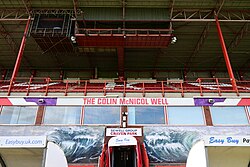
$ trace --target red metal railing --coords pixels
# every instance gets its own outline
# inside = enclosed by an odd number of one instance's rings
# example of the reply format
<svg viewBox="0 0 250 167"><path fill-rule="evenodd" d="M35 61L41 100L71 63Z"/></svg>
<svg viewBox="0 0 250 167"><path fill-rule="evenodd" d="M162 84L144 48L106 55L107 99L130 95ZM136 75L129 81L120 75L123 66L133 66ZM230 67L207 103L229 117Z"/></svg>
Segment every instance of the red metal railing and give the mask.
<svg viewBox="0 0 250 167"><path fill-rule="evenodd" d="M163 35L163 36L167 34L171 34L173 30L171 29L94 29L78 28L79 34L76 35L79 36L80 34L88 36L97 36L104 35L102 36L109 35L116 36L125 35L130 36L134 36L143 35L141 36L155 35L159 36Z"/></svg>
<svg viewBox="0 0 250 167"><path fill-rule="evenodd" d="M172 80L162 81L156 81L150 82L137 80L120 82L114 82L102 81L93 83L89 80L55 80L48 78L30 78L17 78L12 84L10 80L0 80L0 91L2 94L11 95L11 93L25 93L27 97L32 93L41 93L45 96L49 95L49 93L63 93L66 97L70 93L77 93L84 96L88 95L88 93L103 93L104 96L110 93L123 93L124 98L127 93L142 93L143 97L148 93L161 93L163 98L166 93L181 93L182 97L184 97L185 93L198 93L202 96L206 93L214 93L220 96L224 93L235 93L237 96L240 93L250 93L250 81L236 81L237 84L236 91L233 87L229 78L200 78L195 81Z"/></svg>

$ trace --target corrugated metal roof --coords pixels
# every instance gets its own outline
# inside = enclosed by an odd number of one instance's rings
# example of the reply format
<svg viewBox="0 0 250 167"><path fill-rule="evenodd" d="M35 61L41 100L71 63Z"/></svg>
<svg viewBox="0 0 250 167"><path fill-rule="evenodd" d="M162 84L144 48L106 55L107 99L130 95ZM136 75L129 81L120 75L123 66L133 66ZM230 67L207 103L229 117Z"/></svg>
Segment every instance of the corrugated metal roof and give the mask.
<svg viewBox="0 0 250 167"><path fill-rule="evenodd" d="M220 70L226 70L224 61L219 42L215 23L211 22L210 27L203 42L198 51L194 53L199 42L204 35L203 31L208 22L193 22L183 19L186 13L181 11L195 11L188 13L187 18L195 15L195 19L200 19L198 13L202 11L216 11L220 9L220 13L226 17L219 15L219 18L225 20L225 22L221 22L221 26L233 67L236 70L248 70L250 65L250 46L249 48L250 38L248 35L248 23L243 19L249 19L250 7L250 0L225 0L223 4L219 1L211 0L125 0L125 20L131 21L128 26L139 25L136 21L141 20L160 20L170 22L169 18L171 14L171 7L173 7L173 14L177 15L176 18L184 20L180 21L172 22L173 32L178 39L177 43L166 48L150 49L125 49L125 69L134 70L155 69L162 70L178 69L182 70L186 68L197 70L214 70L214 68ZM25 49L24 56L37 68L52 68L75 69L91 68L98 66L108 71L117 69L117 55L115 51L110 51L98 52L97 50L91 51L86 51L93 49L75 47L72 53L65 54L43 53L33 38L29 36ZM83 11L84 19L89 20L123 20L123 5L122 0L78 0L78 9ZM6 32L2 31L2 36L0 36L0 64L4 64L6 68L13 68L17 53L12 51L8 39L4 38L4 34L8 33L19 49L26 21L1 21L0 23L5 27ZM48 10L57 9L55 10L66 9L74 13L74 5L73 0L30 0L30 10ZM0 0L0 10L13 9L23 10L19 18L28 18L26 11L25 5L29 7L29 4L23 4L23 0ZM21 66L29 69L29 65L24 61ZM230 22L230 18L238 19L238 22ZM214 19L213 12L206 18ZM153 27L160 22L149 22ZM185 66L191 58L191 62L189 68ZM5 14L9 17L6 13L2 12L0 18L4 18ZM245 12L245 18L242 17L241 11ZM14 19L16 13L12 13ZM228 12L232 12L229 17ZM87 22L86 24L95 24ZM60 66L57 62L61 62ZM228 17L228 22L225 18ZM115 50L115 48L110 49Z"/></svg>

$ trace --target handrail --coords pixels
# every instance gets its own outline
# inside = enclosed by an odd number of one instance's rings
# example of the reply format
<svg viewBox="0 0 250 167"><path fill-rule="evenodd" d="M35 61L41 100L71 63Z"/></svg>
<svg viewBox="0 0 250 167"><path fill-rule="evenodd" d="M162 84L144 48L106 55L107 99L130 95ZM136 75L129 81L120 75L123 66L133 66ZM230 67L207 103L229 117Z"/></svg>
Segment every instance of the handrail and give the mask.
<svg viewBox="0 0 250 167"><path fill-rule="evenodd" d="M221 96L221 92L219 84L218 78L216 78L216 82L218 90L219 96Z"/></svg>
<svg viewBox="0 0 250 167"><path fill-rule="evenodd" d="M78 31L80 32L75 35L77 36L81 35L85 35L85 36L98 34L99 35L112 34L112 35L116 34L125 35L129 35L146 34L156 34L160 35L165 34L171 34L173 30L171 29L96 29L84 28L79 28Z"/></svg>
<svg viewBox="0 0 250 167"><path fill-rule="evenodd" d="M182 81L184 80L164 81L165 80L151 82L144 80L135 80L132 82L127 81L119 82L101 81L101 79L99 83L92 83L88 80L76 80L71 81L55 80L50 78L34 77L27 78L23 77L17 77L15 81L11 85L9 80L0 80L0 92L5 92L9 95L14 92L25 92L27 97L32 93L40 93L46 96L52 93L63 93L65 97L70 93L81 93L85 96L92 92L101 93L105 96L109 93L122 93L125 98L127 92L136 93L142 93L143 97L145 97L147 93L161 93L163 98L168 93L181 93L181 96L184 97L185 93L199 93L201 97L206 93L214 93L220 96L224 93L236 93L237 97L241 93L250 93L250 81L236 81L238 89L234 90L231 84L231 80L228 78L199 78L195 81Z"/></svg>

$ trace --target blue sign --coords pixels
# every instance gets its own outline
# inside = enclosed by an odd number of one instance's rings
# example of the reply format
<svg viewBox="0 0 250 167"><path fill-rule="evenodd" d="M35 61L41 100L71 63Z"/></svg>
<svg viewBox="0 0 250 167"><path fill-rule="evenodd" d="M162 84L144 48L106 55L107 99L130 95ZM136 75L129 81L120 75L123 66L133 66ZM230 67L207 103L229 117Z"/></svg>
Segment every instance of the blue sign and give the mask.
<svg viewBox="0 0 250 167"><path fill-rule="evenodd" d="M205 136L205 145L208 146L250 146L250 136Z"/></svg>

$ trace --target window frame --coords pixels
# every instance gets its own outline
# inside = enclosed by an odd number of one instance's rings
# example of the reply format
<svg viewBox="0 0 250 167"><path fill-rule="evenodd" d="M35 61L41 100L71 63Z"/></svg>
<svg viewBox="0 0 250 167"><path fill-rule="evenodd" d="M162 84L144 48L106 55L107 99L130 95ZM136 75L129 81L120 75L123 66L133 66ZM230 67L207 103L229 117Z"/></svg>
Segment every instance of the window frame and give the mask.
<svg viewBox="0 0 250 167"><path fill-rule="evenodd" d="M52 125L56 126L58 125L62 126L66 125L64 126L77 125L83 125L81 124L82 120L83 106L78 105L80 106L68 105L58 106L54 106L46 105L48 106L44 106L42 119L41 124L41 125L45 126L48 125ZM80 107L81 109L79 120L79 123L77 124L64 124L66 123L62 124L57 124L59 123L55 124L51 124L47 123L45 125L44 121L46 112L46 107Z"/></svg>
<svg viewBox="0 0 250 167"><path fill-rule="evenodd" d="M45 105L43 109L43 113L41 123L39 126L44 126L49 125L58 126L56 125L63 126L77 125L90 126L88 125L94 126L98 126L102 125L107 126L122 126L122 107L125 107L127 112L129 107L163 107L164 121L165 123L161 124L157 123L158 124L129 124L129 118L127 115L127 125L130 126L182 126L208 126L207 123L204 106L170 106L166 105L156 106L149 106L131 105L133 106L127 105L122 106L102 105L76 105L78 106L72 105L55 106ZM208 106L209 108L210 113L213 125L214 126L245 126L250 125L250 106L239 106L233 105L235 106ZM79 123L75 124L64 124L66 123L60 124L45 124L44 121L47 107L80 107L81 109L79 120ZM119 119L119 123L117 124L85 124L85 107L118 107L120 112L118 113L120 114ZM169 124L169 112L168 108L171 107L200 107L202 111L203 124ZM214 124L214 122L211 107L240 107L244 108L245 113L247 121L247 124ZM3 124L1 123L0 125L9 126L7 125L11 125L20 126L18 125L32 126L36 125L36 121L38 117L38 113L40 106L21 105L17 105L9 106L0 105L0 115L3 111L5 106L6 107L20 107L18 108L27 107L36 107L34 122L30 124Z"/></svg>
<svg viewBox="0 0 250 167"><path fill-rule="evenodd" d="M244 106L246 111L247 118L248 122L249 125L250 123L250 106Z"/></svg>
<svg viewBox="0 0 250 167"><path fill-rule="evenodd" d="M164 121L166 123L159 124L161 123L153 124L135 124L137 123L133 124L129 124L129 118L127 115L127 125L130 126L157 126L162 125L160 126L167 125L168 125L167 111L166 110L167 106L166 105L162 106L141 106L137 105L139 106L127 106L127 111L129 116L129 113L128 108L131 107L163 107Z"/></svg>
<svg viewBox="0 0 250 167"><path fill-rule="evenodd" d="M250 124L249 118L247 112L248 112L246 108L248 106L209 106L211 117L213 125L214 126L246 126ZM245 115L248 123L246 124L215 124L213 118L212 110L210 109L213 107L240 107L244 108Z"/></svg>
<svg viewBox="0 0 250 167"><path fill-rule="evenodd" d="M16 123L16 124L11 123L7 124L0 123L0 125L5 126L13 125L18 126L34 126L36 123L37 115L39 108L39 106L35 106L21 105L10 105L12 106L6 105L7 106L2 105L1 107L0 105L0 115L2 114L4 107L20 107L18 108L27 107L37 107L36 111L35 112L34 122L29 124L23 124L25 123L20 124Z"/></svg>
<svg viewBox="0 0 250 167"><path fill-rule="evenodd" d="M83 106L82 119L82 124L80 125L87 126L121 126L122 122L122 106L115 106L109 105L111 106L107 105L85 105ZM119 109L119 123L117 124L91 124L87 123L86 125L85 120L85 108L87 107L118 107Z"/></svg>
<svg viewBox="0 0 250 167"><path fill-rule="evenodd" d="M204 106L167 106L166 109L168 121L167 124L169 126L207 126L206 123L206 117L205 115ZM202 112L203 124L169 124L170 117L169 116L169 112L168 108L171 107L176 107L180 108L184 107L188 107L192 108L190 107L200 108Z"/></svg>

